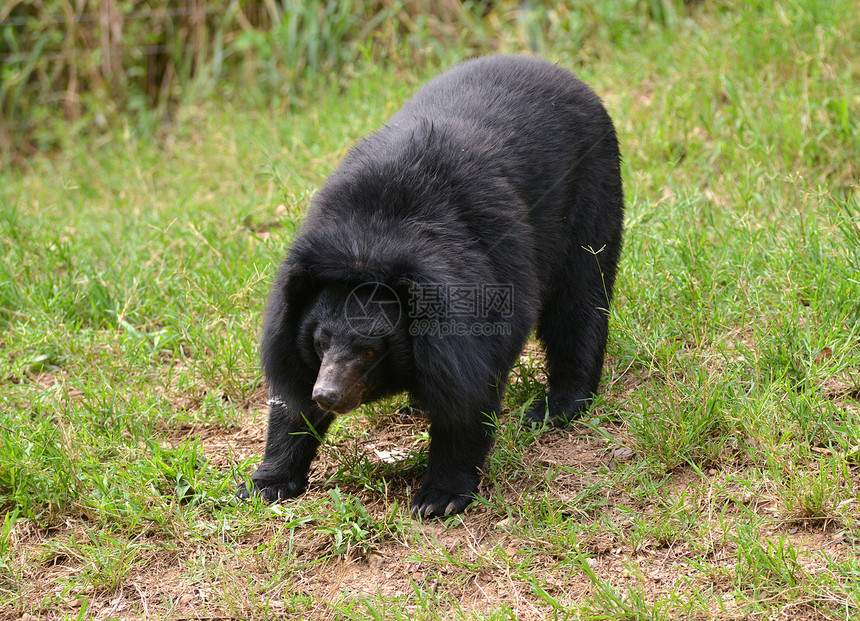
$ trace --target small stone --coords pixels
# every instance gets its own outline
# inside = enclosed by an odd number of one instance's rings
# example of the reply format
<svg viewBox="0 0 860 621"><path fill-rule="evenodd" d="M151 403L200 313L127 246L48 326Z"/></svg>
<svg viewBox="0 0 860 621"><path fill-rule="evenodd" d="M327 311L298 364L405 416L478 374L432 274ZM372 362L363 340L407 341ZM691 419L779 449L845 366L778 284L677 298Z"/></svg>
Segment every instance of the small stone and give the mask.
<svg viewBox="0 0 860 621"><path fill-rule="evenodd" d="M709 475L711 476L715 476L719 473L718 472L716 469L712 468L709 471Z"/></svg>
<svg viewBox="0 0 860 621"><path fill-rule="evenodd" d="M185 594L180 597L179 602L180 605L187 605L193 599L193 595L189 594Z"/></svg>
<svg viewBox="0 0 860 621"><path fill-rule="evenodd" d="M597 559L593 557L588 557L585 561L588 566L592 569L596 569L597 568L599 563Z"/></svg>
<svg viewBox="0 0 860 621"><path fill-rule="evenodd" d="M613 459L620 462L630 460L635 454L633 450L629 448L625 447L621 447L614 450L613 453Z"/></svg>
<svg viewBox="0 0 860 621"><path fill-rule="evenodd" d="M499 528L505 528L511 525L511 520L510 518L506 518L496 523L495 526Z"/></svg>

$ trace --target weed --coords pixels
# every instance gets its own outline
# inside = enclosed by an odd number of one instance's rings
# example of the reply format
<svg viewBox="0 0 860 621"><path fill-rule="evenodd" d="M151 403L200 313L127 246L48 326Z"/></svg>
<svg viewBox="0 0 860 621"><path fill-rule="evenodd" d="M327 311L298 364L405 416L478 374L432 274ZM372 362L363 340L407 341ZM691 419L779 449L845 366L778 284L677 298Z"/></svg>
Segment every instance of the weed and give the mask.
<svg viewBox="0 0 860 621"><path fill-rule="evenodd" d="M845 457L837 454L819 460L811 469L798 466L772 473L777 482L776 493L781 501L786 518L806 522L812 524L838 520L846 502L852 498L850 471Z"/></svg>
<svg viewBox="0 0 860 621"><path fill-rule="evenodd" d="M371 516L358 498L344 498L338 488L329 490L329 503L330 510L322 516L320 525L316 527L317 532L329 536L331 540L331 555L351 554L355 553L365 555L378 545L392 520L397 513L397 507L396 502L386 519L379 520Z"/></svg>

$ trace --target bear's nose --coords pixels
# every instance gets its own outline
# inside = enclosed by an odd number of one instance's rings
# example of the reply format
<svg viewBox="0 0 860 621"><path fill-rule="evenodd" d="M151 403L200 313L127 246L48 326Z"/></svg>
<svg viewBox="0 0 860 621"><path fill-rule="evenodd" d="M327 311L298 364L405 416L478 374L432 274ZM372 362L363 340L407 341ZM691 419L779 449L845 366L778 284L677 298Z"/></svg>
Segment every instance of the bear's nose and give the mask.
<svg viewBox="0 0 860 621"><path fill-rule="evenodd" d="M336 391L329 389L315 387L311 398L318 404L320 408L326 411L333 411L339 406L342 400L342 395Z"/></svg>

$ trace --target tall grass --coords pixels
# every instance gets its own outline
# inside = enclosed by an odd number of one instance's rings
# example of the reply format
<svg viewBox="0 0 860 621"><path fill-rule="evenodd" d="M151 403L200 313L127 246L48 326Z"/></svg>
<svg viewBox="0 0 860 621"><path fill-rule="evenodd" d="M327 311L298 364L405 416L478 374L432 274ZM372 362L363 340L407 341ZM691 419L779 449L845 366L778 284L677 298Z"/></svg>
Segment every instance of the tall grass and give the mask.
<svg viewBox="0 0 860 621"><path fill-rule="evenodd" d="M4 76L0 85L0 145L6 157L22 157L47 148L66 145L70 134L99 133L128 119L148 131L172 116L180 99L223 91L265 91L271 96L289 97L309 76L335 74L357 58L380 38L408 32L424 34L427 20L440 25L446 19L450 26L426 31L456 39L456 32L449 24L473 12L474 6L457 2L390 2L368 3L345 0L325 2L260 0L140 2L125 0L42 0L32 3L16 0L0 9L0 64Z"/></svg>
<svg viewBox="0 0 860 621"><path fill-rule="evenodd" d="M451 52L476 54L504 48L507 40L536 51L550 39L555 46L577 50L591 37L628 35L652 23L673 26L677 16L689 10L685 4L671 0L612 0L591 5L555 6L502 0L495 2L464 0L382 0L370 3L353 0L260 0L137 2L130 0L40 0L33 2L13 0L0 9L0 157L20 163L36 152L66 148L78 136L101 135L117 127L129 126L136 131L151 135L175 117L180 103L215 96L247 100L293 100L334 76L347 77L354 62L369 58L401 68L450 58Z"/></svg>

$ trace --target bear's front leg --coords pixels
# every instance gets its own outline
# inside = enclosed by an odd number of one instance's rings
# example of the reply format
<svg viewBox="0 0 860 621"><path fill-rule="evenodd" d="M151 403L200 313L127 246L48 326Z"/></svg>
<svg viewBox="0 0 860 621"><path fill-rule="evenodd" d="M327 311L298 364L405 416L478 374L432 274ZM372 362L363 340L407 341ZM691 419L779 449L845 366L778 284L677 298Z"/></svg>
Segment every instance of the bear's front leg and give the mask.
<svg viewBox="0 0 860 621"><path fill-rule="evenodd" d="M423 483L411 502L412 517L424 517L450 515L462 512L476 497L480 480L480 470L493 443L495 428L490 416L481 413L468 417L466 421L451 420L448 416L442 421L431 419L428 469Z"/></svg>
<svg viewBox="0 0 860 621"><path fill-rule="evenodd" d="M316 404L309 400L295 400L274 396L269 401L269 421L265 451L263 461L251 477L253 489L249 490L243 482L236 491L239 498L247 498L252 495L261 495L267 502L291 498L299 495L307 488L309 468L320 442L334 418L333 414L322 411Z"/></svg>

